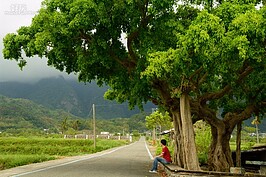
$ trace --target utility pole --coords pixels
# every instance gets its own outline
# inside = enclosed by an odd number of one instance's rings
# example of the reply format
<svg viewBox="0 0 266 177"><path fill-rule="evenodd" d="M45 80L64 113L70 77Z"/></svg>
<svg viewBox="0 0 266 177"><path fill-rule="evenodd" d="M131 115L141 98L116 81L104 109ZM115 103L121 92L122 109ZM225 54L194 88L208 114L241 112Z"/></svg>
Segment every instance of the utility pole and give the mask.
<svg viewBox="0 0 266 177"><path fill-rule="evenodd" d="M96 124L95 111L95 104L93 104L93 133L94 145L94 149L96 149Z"/></svg>

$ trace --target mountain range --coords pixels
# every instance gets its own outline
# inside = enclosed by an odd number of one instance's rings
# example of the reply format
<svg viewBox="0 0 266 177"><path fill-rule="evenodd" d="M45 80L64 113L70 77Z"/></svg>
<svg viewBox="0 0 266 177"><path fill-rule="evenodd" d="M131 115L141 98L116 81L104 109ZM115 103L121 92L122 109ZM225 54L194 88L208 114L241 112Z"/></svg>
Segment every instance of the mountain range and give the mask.
<svg viewBox="0 0 266 177"><path fill-rule="evenodd" d="M92 117L92 105L95 104L96 114L97 118L109 119L114 118L127 118L133 115L142 112L137 108L133 110L129 110L127 103L119 104L114 101L106 100L102 97L109 87L106 86L100 87L94 82L85 84L74 80L67 80L60 76L58 77L44 78L35 83L13 82L0 82L0 95L12 98L21 98L30 100L36 103L51 109L61 109L76 116L81 117ZM152 108L155 107L152 103L147 103L149 104L144 105L144 111L151 112Z"/></svg>

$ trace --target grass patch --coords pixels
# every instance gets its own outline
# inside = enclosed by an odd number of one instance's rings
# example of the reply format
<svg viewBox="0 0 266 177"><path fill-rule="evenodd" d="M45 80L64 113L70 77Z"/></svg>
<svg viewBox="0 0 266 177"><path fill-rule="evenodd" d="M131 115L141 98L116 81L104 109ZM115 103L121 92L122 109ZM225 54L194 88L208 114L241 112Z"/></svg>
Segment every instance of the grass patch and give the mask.
<svg viewBox="0 0 266 177"><path fill-rule="evenodd" d="M56 158L55 156L43 155L30 155L18 154L14 155L14 154L12 155L1 155L0 158L0 170L2 170L15 167L18 166L26 165L28 164L41 162L51 160L57 159Z"/></svg>
<svg viewBox="0 0 266 177"><path fill-rule="evenodd" d="M61 157L78 155L89 154L101 151L115 147L124 145L129 142L122 140L106 140L100 139L96 141L96 150L93 146L93 140L68 139L52 138L16 138L10 137L8 138L0 137L0 170L11 168L32 163L36 163L59 158Z"/></svg>

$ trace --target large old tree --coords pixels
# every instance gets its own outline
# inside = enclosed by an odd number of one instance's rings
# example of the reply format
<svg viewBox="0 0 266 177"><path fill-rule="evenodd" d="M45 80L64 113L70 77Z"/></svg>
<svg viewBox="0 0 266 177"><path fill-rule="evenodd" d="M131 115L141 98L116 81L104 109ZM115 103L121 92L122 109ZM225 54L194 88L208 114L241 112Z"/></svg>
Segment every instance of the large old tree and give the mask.
<svg viewBox="0 0 266 177"><path fill-rule="evenodd" d="M216 6L213 7L211 2L202 3L208 11L201 10L191 1L177 5L178 1L164 0L64 0L45 0L38 14L34 18L30 27L21 27L16 34L8 34L4 40L4 48L3 52L6 59L16 59L21 67L26 66L26 58L36 55L48 58L48 64L62 71L77 73L80 81L87 82L97 80L98 85L107 84L112 88L105 94L107 98L116 100L120 102L128 101L131 106L141 106L143 102L151 101L167 110L172 117L176 135L175 139L177 144L174 159L178 165L191 170L199 170L192 124L195 120L203 119L211 125L213 138L210 150L209 163L212 170L227 171L232 164L229 145L229 136L237 123L250 117L254 114L261 115L265 106L265 62L265 11L264 7L259 10L255 9L255 4L240 2L231 3L223 2L215 2ZM215 113L223 107L223 113L220 117Z"/></svg>
<svg viewBox="0 0 266 177"><path fill-rule="evenodd" d="M165 52L156 52L150 55L149 60L150 64L144 73L148 80L165 80L172 90L172 93L178 95L181 99L180 105L182 105L182 98L187 96L190 101L191 113L197 119L202 119L211 125L212 133L212 141L209 156L209 166L211 170L228 171L233 164L229 143L232 132L237 124L255 115L263 116L265 112L266 95L265 91L266 87L266 80L264 76L266 75L265 42L265 9L257 10L253 4L224 3L217 8L212 10L212 14L205 11L200 12L196 18L185 32L177 34L178 40L176 49L171 49ZM182 112L183 107L180 106Z"/></svg>

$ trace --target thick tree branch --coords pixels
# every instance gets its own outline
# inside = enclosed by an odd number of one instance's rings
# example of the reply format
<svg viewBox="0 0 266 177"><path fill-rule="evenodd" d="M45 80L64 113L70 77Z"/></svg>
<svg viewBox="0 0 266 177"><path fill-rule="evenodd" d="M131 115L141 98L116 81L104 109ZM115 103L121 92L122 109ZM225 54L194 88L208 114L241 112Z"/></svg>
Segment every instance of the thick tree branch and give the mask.
<svg viewBox="0 0 266 177"><path fill-rule="evenodd" d="M226 94L230 92L232 90L232 86L228 84L224 88L217 92L212 93L208 93L202 96L201 98L201 102L206 102L210 100L218 99L222 97ZM237 84L240 84L244 79L245 78L253 71L253 67L249 66L247 66L239 76L237 80L236 81Z"/></svg>
<svg viewBox="0 0 266 177"><path fill-rule="evenodd" d="M87 33L81 30L80 31L80 36L81 40L85 40L87 44L88 43L91 43L92 38L90 35L86 34Z"/></svg>
<svg viewBox="0 0 266 177"><path fill-rule="evenodd" d="M198 85L200 85L206 80L208 73L207 72L199 79L198 80Z"/></svg>
<svg viewBox="0 0 266 177"><path fill-rule="evenodd" d="M190 80L192 80L194 76L199 75L203 69L202 65L199 69L198 69L193 73L192 74L189 79Z"/></svg>
<svg viewBox="0 0 266 177"><path fill-rule="evenodd" d="M159 94L160 100L161 105L164 105L166 109L168 107L170 109L174 110L179 109L179 99L173 98L171 96L170 88L168 84L165 80L161 80L157 79L152 82L152 86L157 92Z"/></svg>
<svg viewBox="0 0 266 177"><path fill-rule="evenodd" d="M133 42L139 35L139 30L135 31L128 36L127 41L127 46L130 58L131 58L131 62L132 60L136 65L137 61L137 57L133 49L132 44L133 46Z"/></svg>
<svg viewBox="0 0 266 177"><path fill-rule="evenodd" d="M148 23L151 18L151 16L147 15L148 9L149 0L145 0L143 4L144 5L139 5L139 8L141 12L141 18L140 23L137 29L130 34L128 35L127 40L127 46L129 54L129 59L130 57L131 62L136 64L138 59L135 52L133 48L133 44L139 36L141 30L146 28Z"/></svg>
<svg viewBox="0 0 266 177"><path fill-rule="evenodd" d="M207 72L205 73L201 76L202 70L203 72L203 68L202 66L199 68L193 73L192 74L189 78L189 89L193 90L197 92L200 89L198 89L201 84L206 80L208 74ZM196 79L193 78L197 77L196 78Z"/></svg>
<svg viewBox="0 0 266 177"><path fill-rule="evenodd" d="M256 105L254 104L250 104L252 105L247 106L243 111L239 113L235 112L231 113L233 112L228 112L224 117L223 122L225 122L225 124L230 125L231 128L234 128L238 123L243 121L251 117L252 113L256 110Z"/></svg>
<svg viewBox="0 0 266 177"><path fill-rule="evenodd" d="M225 125L224 124L223 125L222 120L218 119L216 116L216 112L209 108L205 105L205 106L200 105L199 111L200 109L200 114L206 122L207 122L212 126L218 128L218 127L223 128L221 127Z"/></svg>

